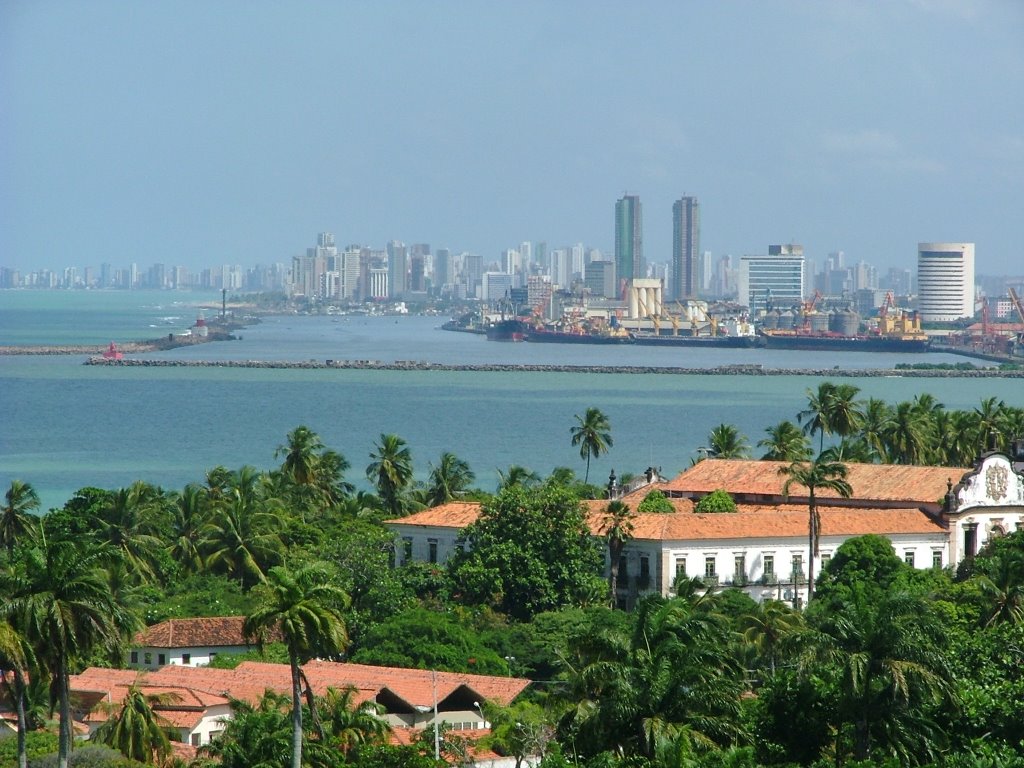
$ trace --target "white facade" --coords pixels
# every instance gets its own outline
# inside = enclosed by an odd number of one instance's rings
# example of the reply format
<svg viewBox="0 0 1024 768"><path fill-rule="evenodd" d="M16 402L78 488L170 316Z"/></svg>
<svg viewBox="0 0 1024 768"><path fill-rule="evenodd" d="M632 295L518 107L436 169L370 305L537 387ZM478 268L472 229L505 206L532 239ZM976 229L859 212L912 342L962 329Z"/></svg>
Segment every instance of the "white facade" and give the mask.
<svg viewBox="0 0 1024 768"><path fill-rule="evenodd" d="M949 322L974 315L974 243L918 243L918 307L923 321Z"/></svg>
<svg viewBox="0 0 1024 768"><path fill-rule="evenodd" d="M252 646L244 645L230 645L226 646L182 647L173 648L146 646L133 649L130 654L130 666L148 669L157 669L167 665L190 666L206 666L219 654L240 654L251 650Z"/></svg>
<svg viewBox="0 0 1024 768"><path fill-rule="evenodd" d="M738 278L738 292L737 301L749 308L752 314L765 309L769 303L775 309L785 310L801 304L805 293L805 261L802 254L763 255L750 255L741 257Z"/></svg>

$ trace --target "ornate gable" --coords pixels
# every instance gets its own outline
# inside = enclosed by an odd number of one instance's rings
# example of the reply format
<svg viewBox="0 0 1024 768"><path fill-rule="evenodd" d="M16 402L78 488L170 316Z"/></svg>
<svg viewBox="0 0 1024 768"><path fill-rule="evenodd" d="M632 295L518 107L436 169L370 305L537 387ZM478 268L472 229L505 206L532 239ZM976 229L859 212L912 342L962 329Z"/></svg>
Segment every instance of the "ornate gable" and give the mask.
<svg viewBox="0 0 1024 768"><path fill-rule="evenodd" d="M1015 473L1008 458L999 454L993 454L984 458L975 470L964 477L957 491L958 511L962 512L969 508L978 507L1024 507L1024 478Z"/></svg>

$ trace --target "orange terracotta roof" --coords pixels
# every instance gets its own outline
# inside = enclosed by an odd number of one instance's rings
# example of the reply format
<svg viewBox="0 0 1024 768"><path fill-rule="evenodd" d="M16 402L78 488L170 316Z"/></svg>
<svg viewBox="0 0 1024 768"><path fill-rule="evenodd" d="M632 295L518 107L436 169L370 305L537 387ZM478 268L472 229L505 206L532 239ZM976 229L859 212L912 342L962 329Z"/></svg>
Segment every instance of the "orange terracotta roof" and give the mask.
<svg viewBox="0 0 1024 768"><path fill-rule="evenodd" d="M633 518L633 538L637 540L670 541L807 537L808 511L806 505L792 504L776 505L737 505L736 513L698 514L641 514ZM822 536L856 536L868 534L946 534L943 526L917 509L889 509L818 506L822 522Z"/></svg>
<svg viewBox="0 0 1024 768"><path fill-rule="evenodd" d="M853 490L853 498L866 501L885 501L936 504L947 491L947 479L956 482L969 469L954 467L934 467L847 463L848 480ZM691 492L703 494L722 488L735 496L743 494L769 496L781 496L785 477L779 474L779 469L789 466L787 462L751 460L706 459L683 472L664 486L666 490L679 493ZM821 498L838 497L835 492L822 489L815 494ZM806 494L806 490L798 485L790 488L791 495Z"/></svg>
<svg viewBox="0 0 1024 768"><path fill-rule="evenodd" d="M384 667L321 661L312 661L303 668L315 692L320 696L330 687L342 689L352 686L357 690L356 702L373 700L385 689L412 706L429 706L433 704L435 684L438 701L442 701L461 688L466 687L481 699L507 705L527 687L531 681L521 678L441 672L432 673L428 670ZM202 667L166 666L158 670L140 673L130 670L102 670L91 668L73 678L73 688L78 691L108 691L137 682L152 689L186 689L196 695L211 694L219 701L223 696L254 703L259 700L267 688L284 693L292 690L289 665L254 662L243 662L234 670L224 670Z"/></svg>
<svg viewBox="0 0 1024 768"><path fill-rule="evenodd" d="M387 524L397 524L415 526L444 527L461 529L474 522L478 518L481 507L480 502L451 502L429 508L405 517L383 521Z"/></svg>
<svg viewBox="0 0 1024 768"><path fill-rule="evenodd" d="M169 619L149 627L135 636L135 644L140 647L173 648L182 648L253 645L252 641L247 640L243 633L244 616Z"/></svg>

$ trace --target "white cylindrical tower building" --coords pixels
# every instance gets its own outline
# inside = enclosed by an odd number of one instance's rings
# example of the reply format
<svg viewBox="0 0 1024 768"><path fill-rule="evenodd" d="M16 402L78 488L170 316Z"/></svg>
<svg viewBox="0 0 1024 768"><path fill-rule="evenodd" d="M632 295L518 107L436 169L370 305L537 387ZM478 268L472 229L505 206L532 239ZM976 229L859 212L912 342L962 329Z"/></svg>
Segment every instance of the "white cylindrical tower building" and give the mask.
<svg viewBox="0 0 1024 768"><path fill-rule="evenodd" d="M918 243L918 307L923 321L951 322L964 317L972 317L974 313L974 243Z"/></svg>

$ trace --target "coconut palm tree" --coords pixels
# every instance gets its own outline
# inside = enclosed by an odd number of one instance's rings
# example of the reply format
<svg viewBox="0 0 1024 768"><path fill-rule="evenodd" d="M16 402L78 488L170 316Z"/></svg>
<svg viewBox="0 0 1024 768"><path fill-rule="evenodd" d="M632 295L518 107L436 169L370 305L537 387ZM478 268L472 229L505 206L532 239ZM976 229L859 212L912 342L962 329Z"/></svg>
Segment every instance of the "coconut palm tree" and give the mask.
<svg viewBox="0 0 1024 768"><path fill-rule="evenodd" d="M912 402L903 401L897 404L893 412L888 431L885 436L888 456L892 462L901 464L918 465L925 463L930 449L932 424L930 413L916 408Z"/></svg>
<svg viewBox="0 0 1024 768"><path fill-rule="evenodd" d="M825 435L837 434L843 438L856 433L863 422L864 417L856 400L859 388L853 385L822 382L816 392L807 390L808 408L798 414L798 421L804 424L805 432L810 435L819 434L819 453L824 449L823 443Z"/></svg>
<svg viewBox="0 0 1024 768"><path fill-rule="evenodd" d="M613 445L613 441L610 431L610 424L606 415L597 408L588 408L583 416L576 415L577 426L571 427L571 445L580 447L580 457L586 460L586 469L584 483L588 483L591 458L599 458L602 453L606 453Z"/></svg>
<svg viewBox="0 0 1024 768"><path fill-rule="evenodd" d="M497 470L499 478L499 482L497 488L497 492L513 487L529 487L536 486L541 480L540 476L535 472L526 467L516 464L512 464L507 471Z"/></svg>
<svg viewBox="0 0 1024 768"><path fill-rule="evenodd" d="M982 560L975 561L980 566L973 579L977 585L985 602L986 616L984 627L999 623L1024 624L1024 553L1018 551L1004 550Z"/></svg>
<svg viewBox="0 0 1024 768"><path fill-rule="evenodd" d="M801 431L799 427L788 420L784 420L778 424L765 430L767 437L758 442L758 447L767 448L766 452L761 458L765 460L785 461L789 462L807 460L811 457L811 449L806 435Z"/></svg>
<svg viewBox="0 0 1024 768"><path fill-rule="evenodd" d="M747 438L739 432L735 426L723 423L713 429L708 435L708 445L710 449L710 454L713 458L730 459L740 459L749 457Z"/></svg>
<svg viewBox="0 0 1024 768"><path fill-rule="evenodd" d="M135 684L130 685L123 701L116 705L102 701L101 706L108 713L108 719L98 727L91 737L92 741L104 744L118 751L131 760L147 764L155 763L164 764L171 752L171 740L169 735L177 730L154 710L161 705L169 704L179 698L174 693L146 694Z"/></svg>
<svg viewBox="0 0 1024 768"><path fill-rule="evenodd" d="M400 516L404 510L404 502L403 495L412 481L413 469L411 454L406 442L399 436L392 434L381 434L379 440L370 456L373 461L366 468L367 478L374 483L378 494L388 512L394 516Z"/></svg>
<svg viewBox="0 0 1024 768"><path fill-rule="evenodd" d="M31 512L39 508L40 502L37 494L32 485L18 480L13 480L5 494L5 503L0 512L0 546L7 550L8 558L13 556L14 547L20 542L33 539L38 526L38 519Z"/></svg>
<svg viewBox="0 0 1024 768"><path fill-rule="evenodd" d="M324 450L324 445L317 434L304 425L300 425L288 434L286 444L279 446L275 453L276 457L285 457L281 470L291 475L296 483L307 485L313 484L317 473L317 465L320 452Z"/></svg>
<svg viewBox="0 0 1024 768"><path fill-rule="evenodd" d="M805 628L802 614L783 602L775 600L768 600L758 605L754 612L741 617L740 624L745 642L757 651L759 657L768 661L770 673L775 674L779 655Z"/></svg>
<svg viewBox="0 0 1024 768"><path fill-rule="evenodd" d="M6 691L8 698L15 706L17 721L17 746L18 768L27 768L26 734L28 729L26 711L27 676L30 666L34 661L34 653L26 638L5 620L0 620L0 686Z"/></svg>
<svg viewBox="0 0 1024 768"><path fill-rule="evenodd" d="M110 494L108 503L96 511L90 522L97 539L110 545L119 552L131 569L144 580L153 580L156 575L156 564L165 544L157 533L162 527L159 518L164 515L162 508L166 500L161 490L139 480L127 488L122 488Z"/></svg>
<svg viewBox="0 0 1024 768"><path fill-rule="evenodd" d="M610 502L605 510L601 531L606 538L609 555L609 593L610 605L614 609L617 603L617 597L619 566L621 554L626 544L633 536L634 525L633 520L634 515L628 506L622 501L616 500Z"/></svg>
<svg viewBox="0 0 1024 768"><path fill-rule="evenodd" d="M820 518L817 507L816 492L820 490L831 490L848 499L852 494L852 488L847 481L847 468L845 464L828 460L827 456L818 458L811 462L794 462L787 466L780 468L779 474L786 477L782 489L783 496L788 498L792 486L801 486L807 489L809 518L808 530L809 546L808 569L808 602L812 599L814 587L814 560L819 554Z"/></svg>
<svg viewBox="0 0 1024 768"><path fill-rule="evenodd" d="M810 389L806 391L808 402L808 407L797 414L798 423L803 424L804 433L812 436L820 434L820 442L819 453L823 448L823 440L826 433L831 434L831 428L828 421L829 411L829 401L834 393L836 384L826 381L819 384L817 392Z"/></svg>
<svg viewBox="0 0 1024 768"><path fill-rule="evenodd" d="M282 517L279 510L270 502L251 496L239 489L233 489L228 503L223 503L215 509L209 520L201 529L200 550L205 553L205 567L220 570L237 579L242 586L264 581L266 569L280 561L283 544L279 535Z"/></svg>
<svg viewBox="0 0 1024 768"><path fill-rule="evenodd" d="M188 484L174 499L172 508L171 535L171 556L188 572L196 572L202 568L203 559L199 548L202 530L209 516L204 489L196 484Z"/></svg>
<svg viewBox="0 0 1024 768"><path fill-rule="evenodd" d="M64 541L52 541L43 539L39 545L26 550L21 570L10 585L6 605L8 615L14 625L20 627L52 677L60 714L58 768L67 768L72 736L69 677L72 666L100 650L114 649L120 640L120 629L131 624L110 591L104 566L117 556L107 547L80 546Z"/></svg>
<svg viewBox="0 0 1024 768"><path fill-rule="evenodd" d="M263 603L245 619L243 630L246 636L255 638L260 649L273 633L279 632L288 650L292 687L292 768L301 768L303 727L301 674L300 665L320 655L338 655L345 649L348 640L342 611L348 606L348 596L340 589L329 582L330 574L324 563L313 563L292 570L282 567L270 568L265 585L259 591Z"/></svg>
<svg viewBox="0 0 1024 768"><path fill-rule="evenodd" d="M321 740L336 746L346 756L355 748L365 745L385 743L392 729L382 716L383 706L371 701L365 701L359 705L355 701L356 689L350 686L341 690L329 686L324 697L318 699L317 706L320 713Z"/></svg>
<svg viewBox="0 0 1024 768"><path fill-rule="evenodd" d="M945 639L940 618L922 597L899 592L879 593L857 588L839 610L823 615L810 639L800 666L805 674L819 676L826 674L835 679L837 695L836 707L839 731L851 727L854 760L867 760L875 748L888 753L908 765L923 750L925 760L934 759L934 746L941 735L941 728L927 719L925 708L955 701L945 649Z"/></svg>
<svg viewBox="0 0 1024 768"><path fill-rule="evenodd" d="M469 464L450 452L443 452L436 466L432 465L427 487L425 491L424 502L429 506L435 506L449 502L465 494L475 479L475 475L470 468Z"/></svg>

